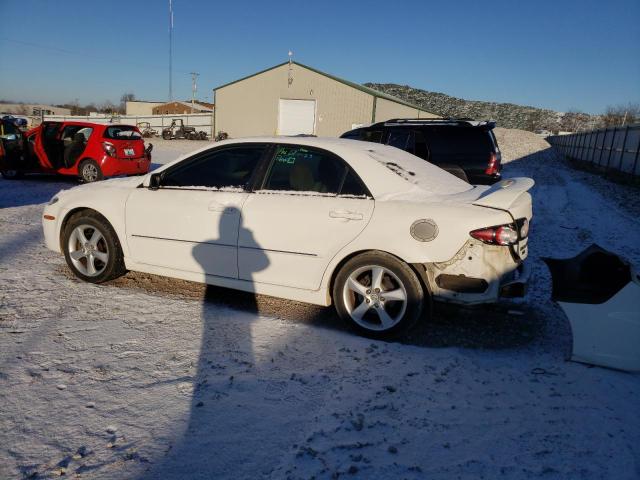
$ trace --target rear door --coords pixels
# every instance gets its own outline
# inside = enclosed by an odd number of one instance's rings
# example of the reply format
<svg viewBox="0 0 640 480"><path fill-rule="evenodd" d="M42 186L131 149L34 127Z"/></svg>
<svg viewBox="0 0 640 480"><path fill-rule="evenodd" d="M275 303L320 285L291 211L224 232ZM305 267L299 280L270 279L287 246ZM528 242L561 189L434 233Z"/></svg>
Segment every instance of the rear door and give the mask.
<svg viewBox="0 0 640 480"><path fill-rule="evenodd" d="M243 222L238 239L238 257L239 277L244 280L312 290L318 289L327 266L337 252L358 236L370 220L374 207L374 202L361 181L344 160L327 151L300 145L279 145L275 150L262 187L249 195L242 209Z"/></svg>

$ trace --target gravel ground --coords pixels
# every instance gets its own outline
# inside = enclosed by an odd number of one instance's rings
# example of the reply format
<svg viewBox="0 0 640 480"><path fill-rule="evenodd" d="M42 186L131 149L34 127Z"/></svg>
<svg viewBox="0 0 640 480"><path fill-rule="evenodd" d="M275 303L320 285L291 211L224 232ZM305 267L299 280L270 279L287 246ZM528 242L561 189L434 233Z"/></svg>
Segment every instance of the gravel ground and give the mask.
<svg viewBox="0 0 640 480"><path fill-rule="evenodd" d="M42 206L58 189L71 187L75 182L46 178L0 183L0 404L0 478L159 478L457 478L634 479L640 476L640 420L636 414L640 377L564 361L572 343L568 324L560 309L549 301L549 276L540 257L570 257L595 241L640 265L640 223L632 211L633 190L575 170L552 153L545 141L527 132L500 129L497 133L505 161L505 176L531 176L536 180L530 259L534 274L528 299L489 309L436 308L433 317L398 342L374 342L353 336L329 309L135 273L104 285L87 285L69 276L62 257L43 248L40 221ZM168 142L156 140L155 163L163 163L205 142Z"/></svg>

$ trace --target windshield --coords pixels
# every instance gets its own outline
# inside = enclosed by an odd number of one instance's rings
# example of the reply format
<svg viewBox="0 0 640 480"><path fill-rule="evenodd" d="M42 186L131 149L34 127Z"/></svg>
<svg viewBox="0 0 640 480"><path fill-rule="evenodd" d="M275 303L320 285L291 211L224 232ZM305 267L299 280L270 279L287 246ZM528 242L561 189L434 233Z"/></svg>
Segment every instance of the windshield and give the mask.
<svg viewBox="0 0 640 480"><path fill-rule="evenodd" d="M122 125L114 126L107 127L104 134L104 138L119 140L129 140L140 139L142 138L136 127L132 126Z"/></svg>

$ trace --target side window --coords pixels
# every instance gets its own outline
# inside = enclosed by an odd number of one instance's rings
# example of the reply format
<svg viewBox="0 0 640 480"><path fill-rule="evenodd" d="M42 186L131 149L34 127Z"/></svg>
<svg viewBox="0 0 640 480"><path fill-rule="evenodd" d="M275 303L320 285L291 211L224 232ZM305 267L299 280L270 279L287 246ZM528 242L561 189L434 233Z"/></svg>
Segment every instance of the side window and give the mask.
<svg viewBox="0 0 640 480"><path fill-rule="evenodd" d="M340 195L347 195L361 197L371 197L368 191L364 185L351 169L350 167L348 173L343 183L342 187L340 191Z"/></svg>
<svg viewBox="0 0 640 480"><path fill-rule="evenodd" d="M61 139L66 147L67 146L70 145L74 140L76 133L80 132L81 130L85 130L85 128L81 126L74 125L70 125L63 128ZM85 139L88 138L88 134Z"/></svg>
<svg viewBox="0 0 640 480"><path fill-rule="evenodd" d="M383 130L356 129L345 133L340 137L343 138L352 139L371 142L376 143L381 143L383 135Z"/></svg>
<svg viewBox="0 0 640 480"><path fill-rule="evenodd" d="M264 187L268 190L328 193L337 194L343 181L346 170L346 166L343 161L327 152L320 151L307 147L299 146L279 145L277 149L269 172Z"/></svg>
<svg viewBox="0 0 640 480"><path fill-rule="evenodd" d="M192 161L187 161L180 164L166 173L163 177L161 183L163 187L175 187L236 188L246 189L253 173L266 147L262 145L251 145L212 151L204 154Z"/></svg>
<svg viewBox="0 0 640 480"><path fill-rule="evenodd" d="M409 152L413 154L415 150L414 145L414 136L412 131L404 129L398 129L396 130L391 130L387 144L401 149Z"/></svg>
<svg viewBox="0 0 640 480"><path fill-rule="evenodd" d="M426 140L424 136L421 131L417 130L414 133L414 142L415 148L413 153L417 156L426 160L430 159L429 158L429 151Z"/></svg>
<svg viewBox="0 0 640 480"><path fill-rule="evenodd" d="M366 130L365 132L364 130L362 135L361 140L376 143L381 143L382 141L383 134L383 130Z"/></svg>
<svg viewBox="0 0 640 480"><path fill-rule="evenodd" d="M361 129L355 129L357 130L352 130L343 134L341 137L342 138L358 140L360 140L363 133Z"/></svg>

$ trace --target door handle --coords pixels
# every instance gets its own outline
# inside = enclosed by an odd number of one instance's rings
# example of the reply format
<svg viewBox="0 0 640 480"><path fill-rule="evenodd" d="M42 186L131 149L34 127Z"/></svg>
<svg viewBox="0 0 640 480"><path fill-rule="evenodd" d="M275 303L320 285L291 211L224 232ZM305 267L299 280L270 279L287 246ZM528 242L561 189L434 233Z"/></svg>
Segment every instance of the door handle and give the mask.
<svg viewBox="0 0 640 480"><path fill-rule="evenodd" d="M359 212L347 211L341 210L339 211L329 211L329 218L338 218L350 220L363 220L363 214Z"/></svg>

